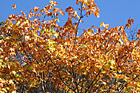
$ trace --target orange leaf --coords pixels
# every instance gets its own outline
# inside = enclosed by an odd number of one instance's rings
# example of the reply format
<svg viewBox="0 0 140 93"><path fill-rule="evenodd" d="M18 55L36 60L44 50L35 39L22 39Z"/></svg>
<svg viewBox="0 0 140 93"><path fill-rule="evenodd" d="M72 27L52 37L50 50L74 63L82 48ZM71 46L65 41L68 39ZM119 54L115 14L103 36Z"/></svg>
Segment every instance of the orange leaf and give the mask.
<svg viewBox="0 0 140 93"><path fill-rule="evenodd" d="M84 21L80 20L81 23L84 23Z"/></svg>
<svg viewBox="0 0 140 93"><path fill-rule="evenodd" d="M13 6L12 4L12 9L15 9L16 8L16 4L14 4Z"/></svg>
<svg viewBox="0 0 140 93"><path fill-rule="evenodd" d="M33 10L36 12L39 10L39 9L40 8L35 6Z"/></svg>
<svg viewBox="0 0 140 93"><path fill-rule="evenodd" d="M62 13L63 17L65 15L63 11L62 10L61 8L59 12L60 12L61 15Z"/></svg>
<svg viewBox="0 0 140 93"><path fill-rule="evenodd" d="M77 25L76 21L75 23L72 24Z"/></svg>
<svg viewBox="0 0 140 93"><path fill-rule="evenodd" d="M78 0L76 0L76 4L79 5Z"/></svg>
<svg viewBox="0 0 140 93"><path fill-rule="evenodd" d="M137 33L136 37L139 38L140 38L140 28L139 31Z"/></svg>
<svg viewBox="0 0 140 93"><path fill-rule="evenodd" d="M25 13L21 10L20 12L25 16Z"/></svg>

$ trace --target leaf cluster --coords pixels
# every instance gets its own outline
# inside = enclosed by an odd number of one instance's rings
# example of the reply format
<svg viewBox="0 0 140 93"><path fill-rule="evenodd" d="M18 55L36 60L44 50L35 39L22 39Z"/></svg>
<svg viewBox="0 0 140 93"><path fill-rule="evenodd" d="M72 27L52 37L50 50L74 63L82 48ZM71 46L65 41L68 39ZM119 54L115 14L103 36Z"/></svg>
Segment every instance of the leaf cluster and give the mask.
<svg viewBox="0 0 140 93"><path fill-rule="evenodd" d="M99 10L94 0L76 0L76 4L80 6L79 11L75 11L75 9L71 6L65 9L68 14L68 19L64 25L59 27L58 22L60 22L59 17L60 14L66 16L62 9L57 8L58 3L54 1L50 1L48 5L42 9L39 9L39 7L34 7L34 9L31 9L29 14L26 14L21 10L22 15L17 15L11 14L5 22L1 22L0 32L0 92L3 93L8 92L12 93L21 92L32 92L37 93L41 92L46 93L46 92L75 93L81 93L104 92L110 93L117 92L140 92L140 63L139 65L140 59L140 39L139 41L140 29L137 34L137 39L132 41L129 40L125 31L127 26L128 29L134 21L134 19L129 19L127 24L125 26L111 27L107 24L101 23L100 28L95 27L94 25L86 29L83 29L83 33L78 36L79 26L80 23L84 23L83 18L92 14L99 17ZM13 10L17 6L13 5ZM46 21L46 17L47 18L51 19ZM73 21L76 20L76 22Z"/></svg>

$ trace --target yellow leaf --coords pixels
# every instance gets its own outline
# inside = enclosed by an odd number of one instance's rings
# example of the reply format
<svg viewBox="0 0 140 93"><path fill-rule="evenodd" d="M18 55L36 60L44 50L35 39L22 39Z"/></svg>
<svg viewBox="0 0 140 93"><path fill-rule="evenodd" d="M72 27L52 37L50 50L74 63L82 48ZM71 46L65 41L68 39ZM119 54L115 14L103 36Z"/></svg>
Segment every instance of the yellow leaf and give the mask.
<svg viewBox="0 0 140 93"><path fill-rule="evenodd" d="M4 88L3 87L1 92L0 90L1 93L7 93L7 90ZM2 92L3 91L5 92Z"/></svg>
<svg viewBox="0 0 140 93"><path fill-rule="evenodd" d="M86 75L88 74L86 70L83 74Z"/></svg>
<svg viewBox="0 0 140 93"><path fill-rule="evenodd" d="M50 1L50 5L51 3L53 6L54 2L55 1Z"/></svg>
<svg viewBox="0 0 140 93"><path fill-rule="evenodd" d="M14 71L11 72L15 75L17 73Z"/></svg>
<svg viewBox="0 0 140 93"><path fill-rule="evenodd" d="M9 83L11 84L15 83L11 80L9 80Z"/></svg>
<svg viewBox="0 0 140 93"><path fill-rule="evenodd" d="M18 93L16 91L12 91L12 93Z"/></svg>
<svg viewBox="0 0 140 93"><path fill-rule="evenodd" d="M99 12L96 12L96 16L99 18L100 17Z"/></svg>
<svg viewBox="0 0 140 93"><path fill-rule="evenodd" d="M16 26L19 26L20 22L19 20L16 24Z"/></svg>
<svg viewBox="0 0 140 93"><path fill-rule="evenodd" d="M87 0L83 0L83 4L86 4L87 2Z"/></svg>
<svg viewBox="0 0 140 93"><path fill-rule="evenodd" d="M100 27L103 27L104 25L103 21L102 23L101 21Z"/></svg>
<svg viewBox="0 0 140 93"><path fill-rule="evenodd" d="M139 88L140 90L140 83L139 81L137 85Z"/></svg>
<svg viewBox="0 0 140 93"><path fill-rule="evenodd" d="M106 71L102 71L101 73L106 73Z"/></svg>
<svg viewBox="0 0 140 93"><path fill-rule="evenodd" d="M58 18L56 18L55 21L58 20L56 21L60 22Z"/></svg>

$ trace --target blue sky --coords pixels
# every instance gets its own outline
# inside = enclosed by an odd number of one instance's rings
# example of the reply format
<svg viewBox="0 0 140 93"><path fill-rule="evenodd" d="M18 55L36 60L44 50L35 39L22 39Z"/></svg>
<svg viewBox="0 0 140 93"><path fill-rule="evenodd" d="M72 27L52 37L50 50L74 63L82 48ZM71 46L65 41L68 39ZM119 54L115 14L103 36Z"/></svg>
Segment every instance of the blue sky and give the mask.
<svg viewBox="0 0 140 93"><path fill-rule="evenodd" d="M84 18L84 23L81 23L80 26L81 27L86 29L87 28L93 25L99 27L101 22L104 22L106 24L110 24L112 28L113 27L121 25L125 25L130 17L134 19L134 26L133 24L132 28L137 27L138 30L140 27L140 0L95 0L95 1L98 6L100 10L100 17L98 18L93 15ZM37 6L41 8L45 7L49 2L51 0L2 0L0 4L0 21L5 21L8 17L8 15L13 14L19 14L21 10L25 12L28 11L35 6ZM59 8L63 9L69 7L67 6L78 7L75 3L76 0L54 0L56 1L60 4ZM67 15L66 13L66 17L60 17L60 21L63 22L59 24L62 25L63 25L67 19ZM16 9L16 13L15 10L11 8L13 4L15 4L17 5Z"/></svg>

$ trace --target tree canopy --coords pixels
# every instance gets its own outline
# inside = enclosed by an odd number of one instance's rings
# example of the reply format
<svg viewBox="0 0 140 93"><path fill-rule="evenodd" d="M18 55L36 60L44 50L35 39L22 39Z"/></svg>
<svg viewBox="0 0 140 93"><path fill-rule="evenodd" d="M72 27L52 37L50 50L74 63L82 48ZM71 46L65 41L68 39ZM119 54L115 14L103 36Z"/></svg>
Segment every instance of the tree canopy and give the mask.
<svg viewBox="0 0 140 93"><path fill-rule="evenodd" d="M137 39L132 41L128 39L127 34L125 30L130 28L132 23L134 23L134 19L128 19L126 25L116 27L112 27L108 24L101 23L100 28L98 28L94 25L86 29L82 29L83 33L80 35L78 35L79 28L79 24L84 24L83 18L85 18L93 14L99 18L99 10L94 0L75 0L77 5L79 5L80 9L75 9L71 6L63 10L56 7L60 5L55 1L50 1L48 5L42 9L36 6L32 9L31 9L29 15L21 11L22 15L18 15L11 14L8 19L4 22L0 22L0 88L0 92L3 93L7 92L12 93L20 92L37 93L41 92L44 93L54 92L59 93L81 93L104 92L112 92L110 93L119 92L140 92L140 29L137 33L136 37ZM65 13L68 13L68 18L65 24L62 26L59 25L59 15L65 16ZM16 3L11 7L16 9ZM46 20L47 17L50 20Z"/></svg>

